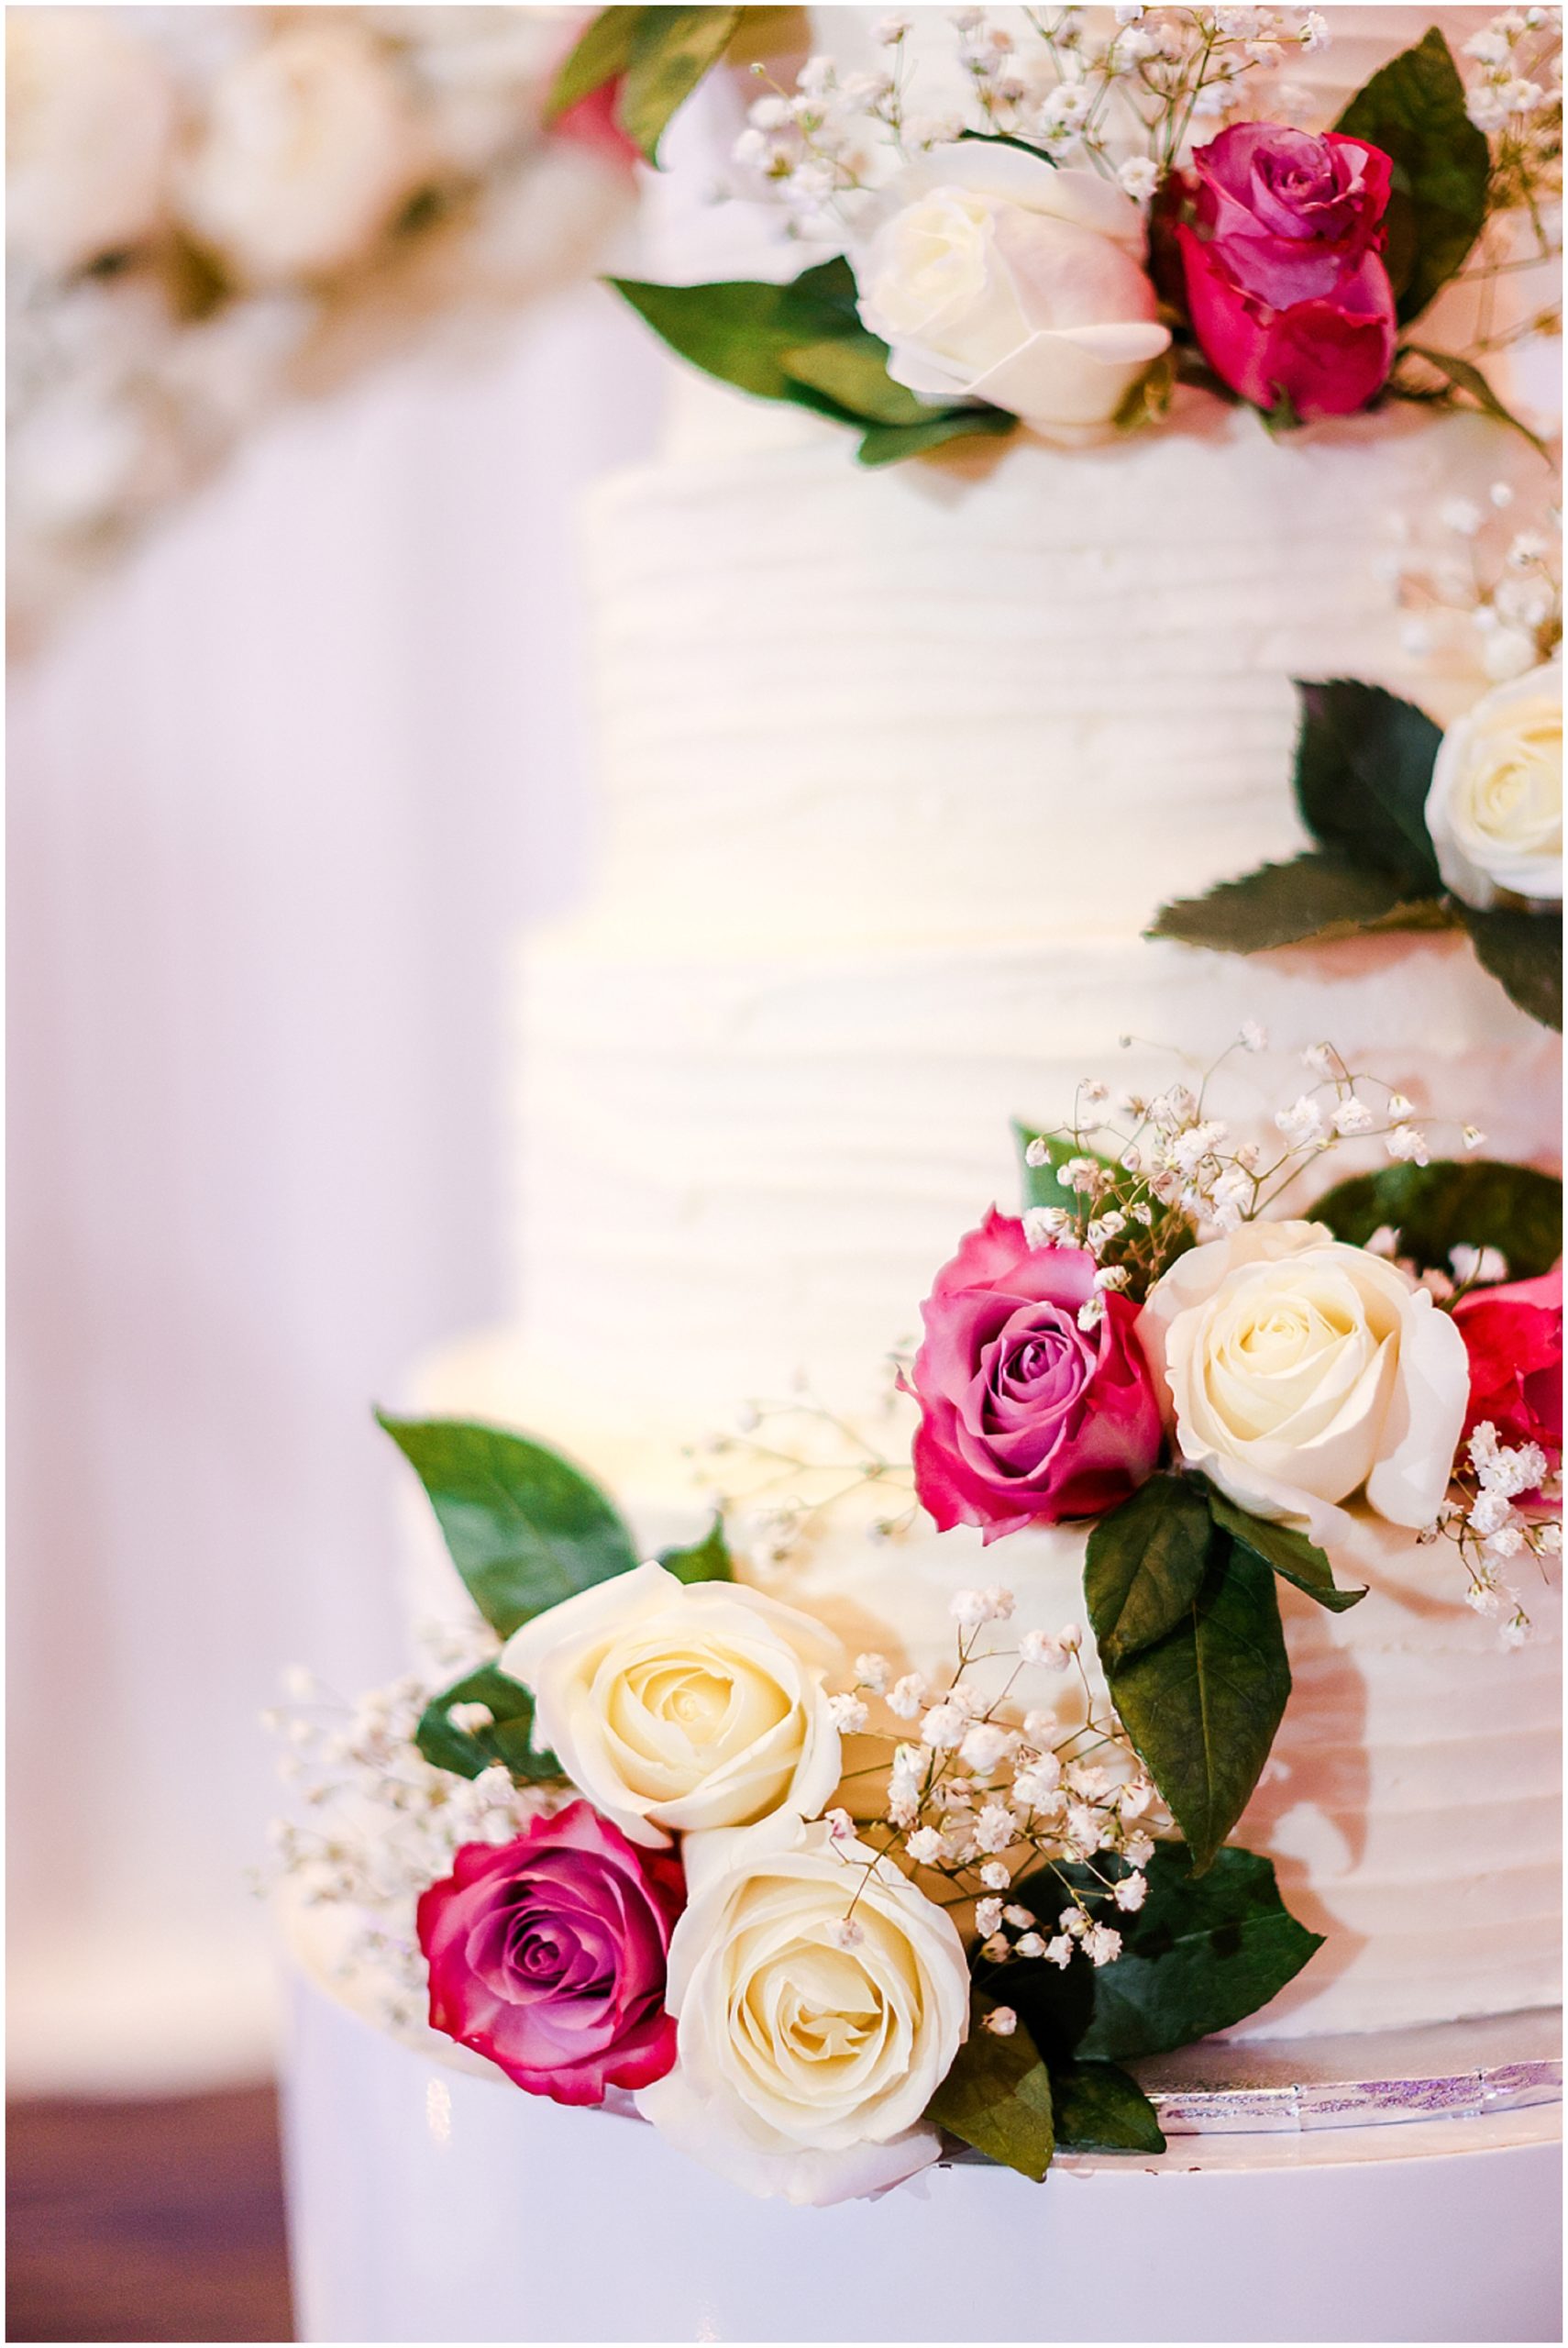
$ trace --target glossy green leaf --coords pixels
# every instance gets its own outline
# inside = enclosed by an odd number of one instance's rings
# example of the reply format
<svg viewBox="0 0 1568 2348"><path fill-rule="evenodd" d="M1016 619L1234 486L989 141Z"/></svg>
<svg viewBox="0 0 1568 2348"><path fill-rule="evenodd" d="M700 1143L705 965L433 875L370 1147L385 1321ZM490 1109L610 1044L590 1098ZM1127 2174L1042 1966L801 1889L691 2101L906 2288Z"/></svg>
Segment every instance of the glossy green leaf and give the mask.
<svg viewBox="0 0 1568 2348"><path fill-rule="evenodd" d="M429 1496L455 1564L479 1610L503 1638L541 1611L639 1563L627 1529L610 1501L588 1477L558 1454L513 1432L458 1419L400 1420L377 1412L379 1422L415 1468Z"/></svg>
<svg viewBox="0 0 1568 2348"><path fill-rule="evenodd" d="M610 6L594 15L558 72L547 105L547 120L555 118L611 81L624 73L631 63L635 35L647 10L640 6Z"/></svg>
<svg viewBox="0 0 1568 2348"><path fill-rule="evenodd" d="M536 1751L531 1742L535 1705L528 1690L491 1664L466 1675L426 1705L416 1727L415 1742L423 1756L434 1766L470 1779L499 1761L521 1782L546 1782L562 1776L559 1761L548 1751ZM473 1729L459 1728L449 1717L453 1705L474 1702L485 1703L493 1717L491 1725Z"/></svg>
<svg viewBox="0 0 1568 2348"><path fill-rule="evenodd" d="M716 1513L710 1528L698 1543L664 1549L659 1556L659 1563L684 1583L734 1580L734 1563L725 1540L722 1517Z"/></svg>
<svg viewBox="0 0 1568 2348"><path fill-rule="evenodd" d="M902 428L919 427L930 419L932 411L903 386L894 382L887 371L888 347L871 334L857 328L792 347L781 357L780 368L790 380L830 399L841 413L877 426Z"/></svg>
<svg viewBox="0 0 1568 2348"><path fill-rule="evenodd" d="M1560 1033L1562 1027L1562 929L1559 914L1537 914L1507 908L1476 909L1463 906L1461 914L1482 965L1496 978L1515 1002L1540 1024Z"/></svg>
<svg viewBox="0 0 1568 2348"><path fill-rule="evenodd" d="M1008 1990L1048 2049L1055 2072L1058 2045L1070 2045L1072 2059L1119 2062L1163 2053L1233 2025L1265 2006L1303 1967L1323 1941L1292 1917L1282 1900L1272 1863L1254 1853L1226 1845L1201 1874L1180 1842L1160 1842L1145 1871L1147 1892L1141 1910L1113 1915L1123 1946L1115 1962L1096 1969L1076 1958L1065 1973L1043 1962L1007 1969ZM1102 1856L1088 1866L1044 1869L1016 1886L1012 1896L1051 1925L1064 1902L1062 1875L1086 1893L1099 1890L1099 1876L1125 1874L1123 1863Z"/></svg>
<svg viewBox="0 0 1568 2348"><path fill-rule="evenodd" d="M1214 1487L1208 1486L1208 1508L1214 1524L1247 1547L1281 1576L1330 1611L1346 1611L1367 1595L1364 1588L1340 1588L1334 1582L1331 1564L1326 1553L1301 1532L1290 1526L1261 1519L1240 1508Z"/></svg>
<svg viewBox="0 0 1568 2348"><path fill-rule="evenodd" d="M743 10L738 7L649 7L641 9L617 108L619 123L650 162L657 161L659 139L670 119L711 68L718 62L741 23Z"/></svg>
<svg viewBox="0 0 1568 2348"><path fill-rule="evenodd" d="M1050 2075L1057 2151L1075 2153L1160 2153L1167 2147L1154 2106L1133 2078L1113 2063L1099 2061L1069 2062L1051 2065Z"/></svg>
<svg viewBox="0 0 1568 2348"><path fill-rule="evenodd" d="M925 454L956 438L1005 437L1018 428L1018 418L1007 412L989 406L968 406L926 412L925 421L908 425L876 425L863 436L856 453L859 463L873 468Z"/></svg>
<svg viewBox="0 0 1568 2348"><path fill-rule="evenodd" d="M1193 1478L1168 1473L1153 1476L1126 1501L1095 1523L1087 1545L1084 1585L1088 1611L1101 1660L1108 1669L1167 1634L1189 1615L1205 1578L1214 1537L1206 1486Z"/></svg>
<svg viewBox="0 0 1568 2348"><path fill-rule="evenodd" d="M1347 679L1297 683L1302 714L1296 755L1295 789L1303 820L1320 845L1345 861L1393 876L1408 897L1415 900L1440 895L1443 887L1423 812L1442 732L1421 710L1376 686Z"/></svg>
<svg viewBox="0 0 1568 2348"><path fill-rule="evenodd" d="M1313 1204L1309 1213L1348 1243L1363 1246L1379 1228L1392 1228L1398 1235L1398 1252L1414 1259L1419 1268L1452 1272L1451 1252L1455 1246L1493 1247L1503 1253L1512 1279L1532 1278L1551 1268L1562 1252L1563 1196L1561 1179L1534 1168L1489 1160L1438 1160L1425 1167L1400 1163L1339 1183Z"/></svg>
<svg viewBox="0 0 1568 2348"><path fill-rule="evenodd" d="M827 407L845 422L854 420L837 403L790 376L783 362L790 352L859 329L832 289L813 271L788 284L737 281L679 287L618 278L609 281L672 349L697 367L756 396Z"/></svg>
<svg viewBox="0 0 1568 2348"><path fill-rule="evenodd" d="M1448 926L1452 917L1436 898L1412 898L1404 880L1386 871L1353 863L1343 855L1311 850L1287 862L1265 865L1234 880L1220 883L1201 898L1176 901L1163 908L1145 936L1170 938L1212 950L1246 953L1306 943L1321 944L1376 928Z"/></svg>
<svg viewBox="0 0 1568 2348"><path fill-rule="evenodd" d="M1386 262L1395 287L1400 321L1415 318L1463 264L1485 224L1491 163L1486 138L1467 117L1463 83L1442 33L1433 26L1417 44L1379 70L1345 107L1335 128L1383 150L1395 164L1394 183L1386 220Z"/></svg>
<svg viewBox="0 0 1568 2348"><path fill-rule="evenodd" d="M1055 2146L1050 2077L1022 2021L1010 2037L999 2037L983 2026L983 2014L990 2010L988 2001L978 2000L968 2036L926 2110L926 2118L968 2144L1037 2182L1043 2180Z"/></svg>
<svg viewBox="0 0 1568 2348"><path fill-rule="evenodd" d="M1157 1642L1107 1667L1109 1689L1126 1729L1193 1852L1196 1869L1207 1868L1244 1809L1270 1751L1291 1685L1272 1571L1247 1548L1218 1534L1202 1586L1183 1622Z"/></svg>

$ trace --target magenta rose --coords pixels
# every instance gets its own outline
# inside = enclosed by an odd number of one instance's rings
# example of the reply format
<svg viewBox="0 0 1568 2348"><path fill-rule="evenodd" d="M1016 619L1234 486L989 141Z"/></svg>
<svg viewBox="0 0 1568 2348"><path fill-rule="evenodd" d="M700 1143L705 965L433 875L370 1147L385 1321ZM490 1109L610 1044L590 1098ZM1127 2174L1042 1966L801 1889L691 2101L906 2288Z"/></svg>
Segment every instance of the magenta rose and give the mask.
<svg viewBox="0 0 1568 2348"><path fill-rule="evenodd" d="M982 1227L967 1235L922 1308L926 1336L913 1364L912 1387L922 1413L912 1454L919 1498L940 1529L977 1525L987 1543L1030 1523L1099 1515L1118 1504L1152 1474L1162 1447L1161 1414L1149 1365L1135 1333L1137 1308L1115 1291L1106 1293L1104 1316L1088 1331L1078 1326L1078 1310L1094 1294L1095 1260L1080 1248L1029 1246L1021 1223L992 1209Z"/></svg>
<svg viewBox="0 0 1568 2348"><path fill-rule="evenodd" d="M1452 1316L1464 1339L1469 1357L1472 1395L1463 1431L1466 1438L1477 1424L1491 1421L1505 1446L1538 1444L1555 1466L1562 1453L1562 1276L1561 1265L1549 1273L1529 1280L1470 1291L1455 1303Z"/></svg>
<svg viewBox="0 0 1568 2348"><path fill-rule="evenodd" d="M502 1845L469 1844L456 1852L452 1875L428 1888L417 1904L417 1934L428 1962L431 2025L491 2060L523 2088L569 2105L600 2104L608 2086L635 2088L662 2078L675 2064L676 2025L664 2008L668 1942L685 1899L683 1870L674 1853L638 1849L586 1802L579 1801Z"/></svg>
<svg viewBox="0 0 1568 2348"><path fill-rule="evenodd" d="M1317 136L1264 123L1233 126L1194 154L1184 189L1190 215L1176 226L1192 326L1205 358L1229 387L1260 408L1272 409L1283 396L1303 420L1353 413L1374 397L1387 379L1395 353L1396 300L1379 253L1393 169L1387 155L1360 140L1333 133Z"/></svg>

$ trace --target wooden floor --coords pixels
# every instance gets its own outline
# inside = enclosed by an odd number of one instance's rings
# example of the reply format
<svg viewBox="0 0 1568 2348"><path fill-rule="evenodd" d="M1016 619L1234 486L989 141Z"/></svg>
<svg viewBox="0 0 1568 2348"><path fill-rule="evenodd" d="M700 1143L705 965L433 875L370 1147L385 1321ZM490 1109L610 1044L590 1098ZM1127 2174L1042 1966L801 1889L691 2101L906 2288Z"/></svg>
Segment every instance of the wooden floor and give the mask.
<svg viewBox="0 0 1568 2348"><path fill-rule="evenodd" d="M275 2096L270 2087L190 2098L131 2102L19 2102L7 2110L8 2250L6 2338L10 2342L284 2342L292 2340Z"/></svg>

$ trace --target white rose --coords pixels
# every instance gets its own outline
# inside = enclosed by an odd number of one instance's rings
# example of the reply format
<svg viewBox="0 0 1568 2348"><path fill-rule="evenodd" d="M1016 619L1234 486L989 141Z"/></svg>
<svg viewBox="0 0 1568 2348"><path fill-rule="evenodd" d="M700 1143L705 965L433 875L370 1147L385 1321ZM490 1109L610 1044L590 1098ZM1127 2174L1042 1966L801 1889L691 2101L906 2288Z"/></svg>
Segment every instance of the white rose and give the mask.
<svg viewBox="0 0 1568 2348"><path fill-rule="evenodd" d="M366 29L333 17L296 23L242 55L214 84L203 136L182 175L179 197L185 218L252 282L268 283L331 271L352 260L386 229L397 209L412 193L427 160L411 95L387 53Z"/></svg>
<svg viewBox="0 0 1568 2348"><path fill-rule="evenodd" d="M1490 692L1447 730L1438 753L1424 814L1444 881L1456 896L1478 909L1488 908L1503 891L1535 901L1560 903L1562 896L1562 668L1557 661L1533 670Z"/></svg>
<svg viewBox="0 0 1568 2348"><path fill-rule="evenodd" d="M1063 170L1005 145L971 141L944 148L911 163L881 193L854 259L863 322L890 346L889 371L895 380L936 404L971 397L1008 409L1047 438L1076 443L1101 433L1147 366L1169 346L1170 334L1156 319L1156 295L1143 267L1144 230L1138 208L1125 194L1087 170Z"/></svg>
<svg viewBox="0 0 1568 2348"><path fill-rule="evenodd" d="M6 240L13 257L39 271L66 273L110 252L135 247L154 231L161 218L175 119L173 91L155 55L98 10L50 6L13 8L6 13Z"/></svg>
<svg viewBox="0 0 1568 2348"><path fill-rule="evenodd" d="M1164 1381L1180 1453L1242 1508L1267 1520L1299 1520L1318 1543L1342 1537L1348 1523L1338 1504L1363 1491L1374 1511L1396 1524L1419 1528L1433 1520L1448 1485L1469 1393L1467 1353L1460 1331L1427 1292L1389 1262L1332 1238L1325 1227L1309 1222L1258 1222L1180 1257L1151 1290L1138 1325L1141 1338Z"/></svg>
<svg viewBox="0 0 1568 2348"><path fill-rule="evenodd" d="M698 1836L684 1846L689 1898L669 1945L667 2006L678 2018L678 2062L670 2075L637 2095L638 2107L677 2147L756 2196L820 2206L881 2190L929 2165L941 2148L938 2132L921 2118L967 2032L970 1980L954 1922L891 1866L856 1841L833 1843L827 1825L778 1822L747 1833Z"/></svg>
<svg viewBox="0 0 1568 2348"><path fill-rule="evenodd" d="M840 1739L823 1682L845 1661L839 1643L815 1621L756 1591L729 1582L686 1585L656 1563L602 1582L540 1615L514 1634L501 1656L502 1668L534 1690L537 1742L554 1750L572 1782L635 1843L661 1846L677 1832L750 1824L781 1810L814 1816L840 1781Z"/></svg>

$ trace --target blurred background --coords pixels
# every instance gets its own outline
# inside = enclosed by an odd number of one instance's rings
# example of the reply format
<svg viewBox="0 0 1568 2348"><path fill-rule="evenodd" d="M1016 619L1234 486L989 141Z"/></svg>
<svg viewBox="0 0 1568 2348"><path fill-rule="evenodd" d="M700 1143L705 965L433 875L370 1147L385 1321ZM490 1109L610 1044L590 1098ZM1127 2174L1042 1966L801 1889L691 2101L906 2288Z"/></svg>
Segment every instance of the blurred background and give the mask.
<svg viewBox="0 0 1568 2348"><path fill-rule="evenodd" d="M369 1412L432 1342L491 1317L502 1290L503 956L518 926L571 892L586 850L574 526L585 484L653 445L659 377L649 339L593 280L630 237L633 176L620 139L591 112L546 132L543 96L582 11L454 7L15 7L7 13L10 678L10 2339L288 2338L271 2077L276 2021L266 1913L248 1883L278 1800L274 1746L257 1723L294 1658L349 1689L402 1668L393 1474Z"/></svg>

